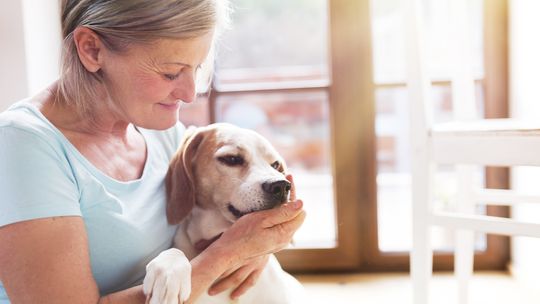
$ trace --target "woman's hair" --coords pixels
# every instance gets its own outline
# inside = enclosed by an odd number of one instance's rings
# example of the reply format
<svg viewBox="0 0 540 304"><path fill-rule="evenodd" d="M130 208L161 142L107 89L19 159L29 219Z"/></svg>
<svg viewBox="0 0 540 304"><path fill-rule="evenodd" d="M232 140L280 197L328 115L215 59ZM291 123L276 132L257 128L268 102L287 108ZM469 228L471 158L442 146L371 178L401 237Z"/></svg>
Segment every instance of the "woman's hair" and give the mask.
<svg viewBox="0 0 540 304"><path fill-rule="evenodd" d="M203 35L213 30L215 31L214 38L218 36L220 29L224 28L228 22L229 9L227 0L61 0L61 25L63 40L60 73L57 94L57 101L74 105L83 113L90 113L91 107L90 102L98 97L98 89L101 85L103 80L100 71L94 73L88 72L79 59L73 36L74 29L82 25L92 30L99 36L106 48L114 52L123 52L130 44L143 44L150 43L158 39L182 39L191 38ZM207 61L212 61L213 44Z"/></svg>

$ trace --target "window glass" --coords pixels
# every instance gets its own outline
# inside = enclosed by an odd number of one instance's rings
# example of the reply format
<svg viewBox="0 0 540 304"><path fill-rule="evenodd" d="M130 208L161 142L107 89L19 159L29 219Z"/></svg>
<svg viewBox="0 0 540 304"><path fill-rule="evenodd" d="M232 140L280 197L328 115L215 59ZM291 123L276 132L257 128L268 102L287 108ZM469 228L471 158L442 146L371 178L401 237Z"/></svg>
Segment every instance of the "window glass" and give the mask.
<svg viewBox="0 0 540 304"><path fill-rule="evenodd" d="M327 80L328 76L327 17L327 5L325 0L297 0L293 1L281 0L236 0L232 2L234 10L232 17L232 28L226 31L220 41L215 81L216 88L220 89L238 83L246 84L275 82Z"/></svg>
<svg viewBox="0 0 540 304"><path fill-rule="evenodd" d="M374 79L376 83L404 83L406 79L406 54L404 40L405 35L402 16L401 0L371 0L372 20L372 39L374 66ZM448 44L450 41L449 37L452 26L448 14L448 7L451 0L423 0L422 6L424 11L426 53L428 57L428 66L431 77L435 80L449 79L451 68L450 53L452 49ZM470 0L469 5L471 32L470 38L473 50L473 69L476 79L483 78L483 0Z"/></svg>
<svg viewBox="0 0 540 304"><path fill-rule="evenodd" d="M208 99L206 96L198 96L194 102L190 103L182 103L180 108L179 115L179 120L187 127L192 125L195 126L204 126L210 124L210 117Z"/></svg>

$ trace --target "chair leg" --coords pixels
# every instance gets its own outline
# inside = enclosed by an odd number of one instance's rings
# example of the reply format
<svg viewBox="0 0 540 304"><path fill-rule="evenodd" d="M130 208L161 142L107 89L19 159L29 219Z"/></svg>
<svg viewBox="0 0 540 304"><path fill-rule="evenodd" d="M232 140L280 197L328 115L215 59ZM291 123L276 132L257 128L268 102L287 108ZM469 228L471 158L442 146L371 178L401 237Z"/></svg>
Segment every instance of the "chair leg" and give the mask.
<svg viewBox="0 0 540 304"><path fill-rule="evenodd" d="M430 237L429 226L422 223L415 222L413 225L413 245L411 253L411 276L413 284L413 304L428 304L429 300L429 287L432 271L432 260L433 254Z"/></svg>
<svg viewBox="0 0 540 304"><path fill-rule="evenodd" d="M431 241L431 233L430 220L431 210L430 205L432 194L432 184L434 173L434 168L432 164L428 162L414 162L412 191L413 195L412 216L413 221L412 226L412 237L413 243L410 258L410 268L413 287L413 304L428 304L429 300L429 288L432 271L433 257L433 251Z"/></svg>
<svg viewBox="0 0 540 304"><path fill-rule="evenodd" d="M469 283L473 273L474 251L474 232L472 231L460 229L456 231L455 246L455 261L454 265L458 286L458 290L459 304L467 304L469 301Z"/></svg>
<svg viewBox="0 0 540 304"><path fill-rule="evenodd" d="M465 304L469 303L469 283L473 274L474 256L474 231L458 229L455 235L455 245L454 266L458 287L458 303ZM456 211L463 214L474 214L475 208L475 202L473 196L473 191L475 167L470 165L456 165L458 182L458 189Z"/></svg>

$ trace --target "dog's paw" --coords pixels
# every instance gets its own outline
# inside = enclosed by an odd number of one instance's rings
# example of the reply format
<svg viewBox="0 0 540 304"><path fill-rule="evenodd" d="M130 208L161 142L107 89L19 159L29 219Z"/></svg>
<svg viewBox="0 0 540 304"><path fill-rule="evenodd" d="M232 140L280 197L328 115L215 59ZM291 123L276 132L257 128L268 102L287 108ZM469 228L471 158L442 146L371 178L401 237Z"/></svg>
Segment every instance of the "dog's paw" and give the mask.
<svg viewBox="0 0 540 304"><path fill-rule="evenodd" d="M146 266L146 275L143 282L143 291L147 299L146 303L155 304L172 304L183 303L189 298L191 291L191 264L182 251L172 248L161 253Z"/></svg>

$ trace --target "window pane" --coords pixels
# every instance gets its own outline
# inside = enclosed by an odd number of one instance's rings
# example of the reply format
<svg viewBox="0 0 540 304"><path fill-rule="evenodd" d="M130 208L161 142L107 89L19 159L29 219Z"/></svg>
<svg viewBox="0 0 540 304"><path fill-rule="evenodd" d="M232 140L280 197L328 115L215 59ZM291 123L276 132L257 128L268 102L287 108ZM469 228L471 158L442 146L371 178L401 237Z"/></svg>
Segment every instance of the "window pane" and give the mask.
<svg viewBox="0 0 540 304"><path fill-rule="evenodd" d="M220 42L216 73L216 87L219 89L226 85L240 83L244 85L256 83L324 80L328 79L327 22L327 5L326 0L297 0L293 1L281 0L232 0L234 9L232 29L227 30Z"/></svg>
<svg viewBox="0 0 540 304"><path fill-rule="evenodd" d="M449 19L449 7L451 0L424 0L424 15L426 23L426 36L427 48L426 53L429 58L428 64L431 74L434 79L448 79L452 69L451 65L453 61L448 59L452 57L453 48L450 37L454 26ZM470 44L472 48L472 61L473 65L472 70L477 79L483 78L483 0L468 0L468 6L470 31Z"/></svg>
<svg viewBox="0 0 540 304"><path fill-rule="evenodd" d="M405 37L400 0L371 0L372 12L372 38L374 65L374 79L376 83L404 83L406 79ZM449 37L452 25L448 17L448 6L451 0L422 0L425 24L426 53L428 57L428 65L431 77L438 80L450 78L451 64L451 47ZM483 78L483 0L472 0L468 2L471 21L471 40L473 51L473 71L477 79Z"/></svg>
<svg viewBox="0 0 540 304"><path fill-rule="evenodd" d="M406 87L397 87L395 88L381 88L376 91L376 124L378 169L377 180L378 192L377 196L379 243L380 251L406 251L410 250L412 236L411 231L411 172L410 163L409 108ZM434 183L434 200L433 205L435 209L451 210L455 205L457 189L457 180L454 166L438 166ZM450 87L446 86L433 86L432 91L435 121L442 122L450 120L452 115ZM442 251L453 250L453 231L434 227L432 235L432 243L435 250ZM481 187L484 183L484 167L478 167L475 172L476 186ZM476 250L484 250L486 245L485 235L477 233ZM477 213L485 213L485 208L479 206ZM478 97L482 97L479 84L477 87Z"/></svg>
<svg viewBox="0 0 540 304"><path fill-rule="evenodd" d="M186 103L182 103L179 113L179 119L186 127L191 125L198 126L204 126L210 124L210 118L208 100L207 96L198 96L194 102L188 104Z"/></svg>
<svg viewBox="0 0 540 304"><path fill-rule="evenodd" d="M371 0L372 32L372 42L374 66L374 79L376 83L383 83L404 82L406 73L405 58L404 37L401 15L399 0Z"/></svg>
<svg viewBox="0 0 540 304"><path fill-rule="evenodd" d="M305 209L309 215L300 229L295 236L295 247L314 248L324 248L335 247L336 237L333 185L330 152L330 137L328 103L328 97L325 91L318 90L303 93L242 94L226 95L218 98L216 105L216 121L221 122L227 122L257 131L270 141L285 159L290 171L294 174L297 196L305 202Z"/></svg>

